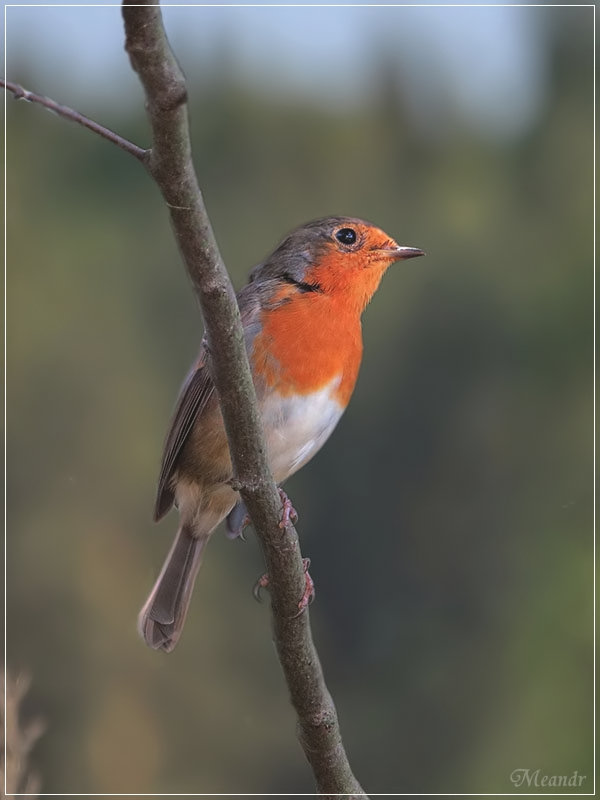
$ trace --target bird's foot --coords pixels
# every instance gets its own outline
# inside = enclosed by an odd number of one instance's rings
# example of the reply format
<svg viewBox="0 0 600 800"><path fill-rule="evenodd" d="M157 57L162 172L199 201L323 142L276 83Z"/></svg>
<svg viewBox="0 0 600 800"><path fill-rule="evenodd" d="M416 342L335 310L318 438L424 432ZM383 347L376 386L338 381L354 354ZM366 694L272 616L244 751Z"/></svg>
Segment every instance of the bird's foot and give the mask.
<svg viewBox="0 0 600 800"><path fill-rule="evenodd" d="M305 577L305 590L301 599L298 603L298 613L294 616L298 616L313 602L315 595L315 589L314 582L308 571L311 563L310 558L304 558L303 562Z"/></svg>
<svg viewBox="0 0 600 800"><path fill-rule="evenodd" d="M269 586L269 579L268 574L265 573L258 579L254 585L252 592L254 597L258 602L262 602L261 590Z"/></svg>
<svg viewBox="0 0 600 800"><path fill-rule="evenodd" d="M304 558L303 562L305 577L305 589L302 597L298 603L298 612L294 618L300 615L307 606L311 604L315 596L315 590L314 583L308 571L311 563L310 558ZM253 588L253 595L258 602L262 602L261 590L269 587L269 575L265 573L258 579Z"/></svg>
<svg viewBox="0 0 600 800"><path fill-rule="evenodd" d="M248 514L244 503L240 500L234 507L227 516L226 523L226 537L232 539L239 538L245 542L246 538L243 532L245 527L252 523Z"/></svg>
<svg viewBox="0 0 600 800"><path fill-rule="evenodd" d="M226 525L226 536L231 539L240 538L244 541L246 540L243 532L246 527L251 524L251 520L248 514L244 503L240 500L233 508L227 516ZM279 526L283 531L290 523L295 524L298 519L298 515L289 498L285 492L280 488L279 493L282 504L282 510Z"/></svg>
<svg viewBox="0 0 600 800"><path fill-rule="evenodd" d="M279 526L283 531L290 523L295 524L298 519L298 515L289 498L285 491L279 487L279 493L282 504L282 512Z"/></svg>

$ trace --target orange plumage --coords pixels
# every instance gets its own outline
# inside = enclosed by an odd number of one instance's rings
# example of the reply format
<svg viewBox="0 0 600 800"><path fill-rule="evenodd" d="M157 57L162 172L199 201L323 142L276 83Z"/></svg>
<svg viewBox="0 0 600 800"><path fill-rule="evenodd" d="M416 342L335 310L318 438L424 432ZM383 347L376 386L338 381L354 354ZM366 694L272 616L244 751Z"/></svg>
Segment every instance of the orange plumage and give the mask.
<svg viewBox="0 0 600 800"><path fill-rule="evenodd" d="M341 374L341 379L334 398L343 406L347 405L356 381L362 355L362 341L359 317L333 296L305 294L269 313L265 314L261 332L256 337L251 359L255 372L263 378L270 389L276 389L283 397L295 394L310 394L323 388Z"/></svg>
<svg viewBox="0 0 600 800"><path fill-rule="evenodd" d="M337 217L317 220L291 232L273 253L252 271L250 281L238 296L271 468L276 481L281 483L314 456L334 429L352 394L362 358L361 315L391 262L424 254L420 249L401 247L378 227L354 218ZM180 635L204 547L218 523L227 517L230 532L240 534L244 512L242 503L230 483L232 472L224 426L210 374L210 355L204 347L182 390L165 447L155 510L157 520L176 502L180 516L180 528L163 569L139 617L139 630L151 647L171 651Z"/></svg>

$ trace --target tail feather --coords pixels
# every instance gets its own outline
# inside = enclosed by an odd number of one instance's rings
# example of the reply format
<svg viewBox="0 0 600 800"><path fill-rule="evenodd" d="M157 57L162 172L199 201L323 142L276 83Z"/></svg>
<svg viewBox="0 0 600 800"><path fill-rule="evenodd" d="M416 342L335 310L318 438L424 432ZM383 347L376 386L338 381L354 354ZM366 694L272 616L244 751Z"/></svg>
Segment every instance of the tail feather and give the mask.
<svg viewBox="0 0 600 800"><path fill-rule="evenodd" d="M199 537L193 536L187 527L183 525L178 532L158 578L149 596L138 617L138 630L148 645L154 649L161 649L168 653L173 650L181 634L191 597L195 579L201 564L202 554L209 537L205 535Z"/></svg>

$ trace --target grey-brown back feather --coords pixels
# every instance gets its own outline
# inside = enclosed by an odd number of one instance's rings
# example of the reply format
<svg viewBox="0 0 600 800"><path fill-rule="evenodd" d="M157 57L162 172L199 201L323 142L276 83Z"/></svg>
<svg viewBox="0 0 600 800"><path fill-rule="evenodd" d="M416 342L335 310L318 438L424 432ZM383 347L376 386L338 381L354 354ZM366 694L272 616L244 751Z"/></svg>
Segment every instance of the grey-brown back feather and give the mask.
<svg viewBox="0 0 600 800"><path fill-rule="evenodd" d="M164 447L154 511L154 521L160 520L172 507L175 497L172 481L183 448L196 421L210 403L215 390L211 375L209 354L204 344L200 356L184 383L180 392ZM252 343L260 327L260 314L262 303L272 291L265 292L263 287L248 285L237 295L244 328L247 351L251 353Z"/></svg>
<svg viewBox="0 0 600 800"><path fill-rule="evenodd" d="M175 410L164 448L158 484L154 513L154 518L157 522L170 510L174 501L174 492L171 481L182 448L198 416L206 406L215 390L206 362L206 355L193 369L187 378L182 388Z"/></svg>

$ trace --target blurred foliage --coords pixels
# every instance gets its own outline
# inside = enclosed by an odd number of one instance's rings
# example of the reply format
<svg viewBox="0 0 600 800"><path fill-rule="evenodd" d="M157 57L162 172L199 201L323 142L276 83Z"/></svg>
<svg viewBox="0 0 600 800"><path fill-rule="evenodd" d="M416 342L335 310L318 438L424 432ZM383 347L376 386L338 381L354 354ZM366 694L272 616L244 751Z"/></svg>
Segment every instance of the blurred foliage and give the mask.
<svg viewBox="0 0 600 800"><path fill-rule="evenodd" d="M423 247L428 258L393 266L365 316L365 360L355 395L344 419L320 455L286 486L300 513L299 529L318 592L310 615L355 772L372 792L506 792L515 767L566 775L576 769L592 781L592 50L590 29L566 26L545 36L550 70L546 105L533 130L511 143L484 139L456 118L443 136L422 137L409 112L391 54L380 52L380 90L354 109L325 110L296 99L268 96L228 75L199 89L190 75L191 116L199 176L223 253L237 285L288 229L312 217L342 213L370 218L406 245ZM43 717L49 729L33 753L45 792L312 792L311 778L295 739L294 719L271 643L268 608L254 603L249 590L262 568L257 543L228 542L219 532L211 542L183 640L168 658L145 648L135 633L136 615L167 550L177 520L171 515L156 528L150 522L157 468L172 403L201 337L201 326L157 190L135 161L85 131L23 103L8 106L8 637L10 665L35 676L24 710ZM130 117L101 120L140 143L149 139L137 96ZM36 75L11 75L36 90Z"/></svg>

